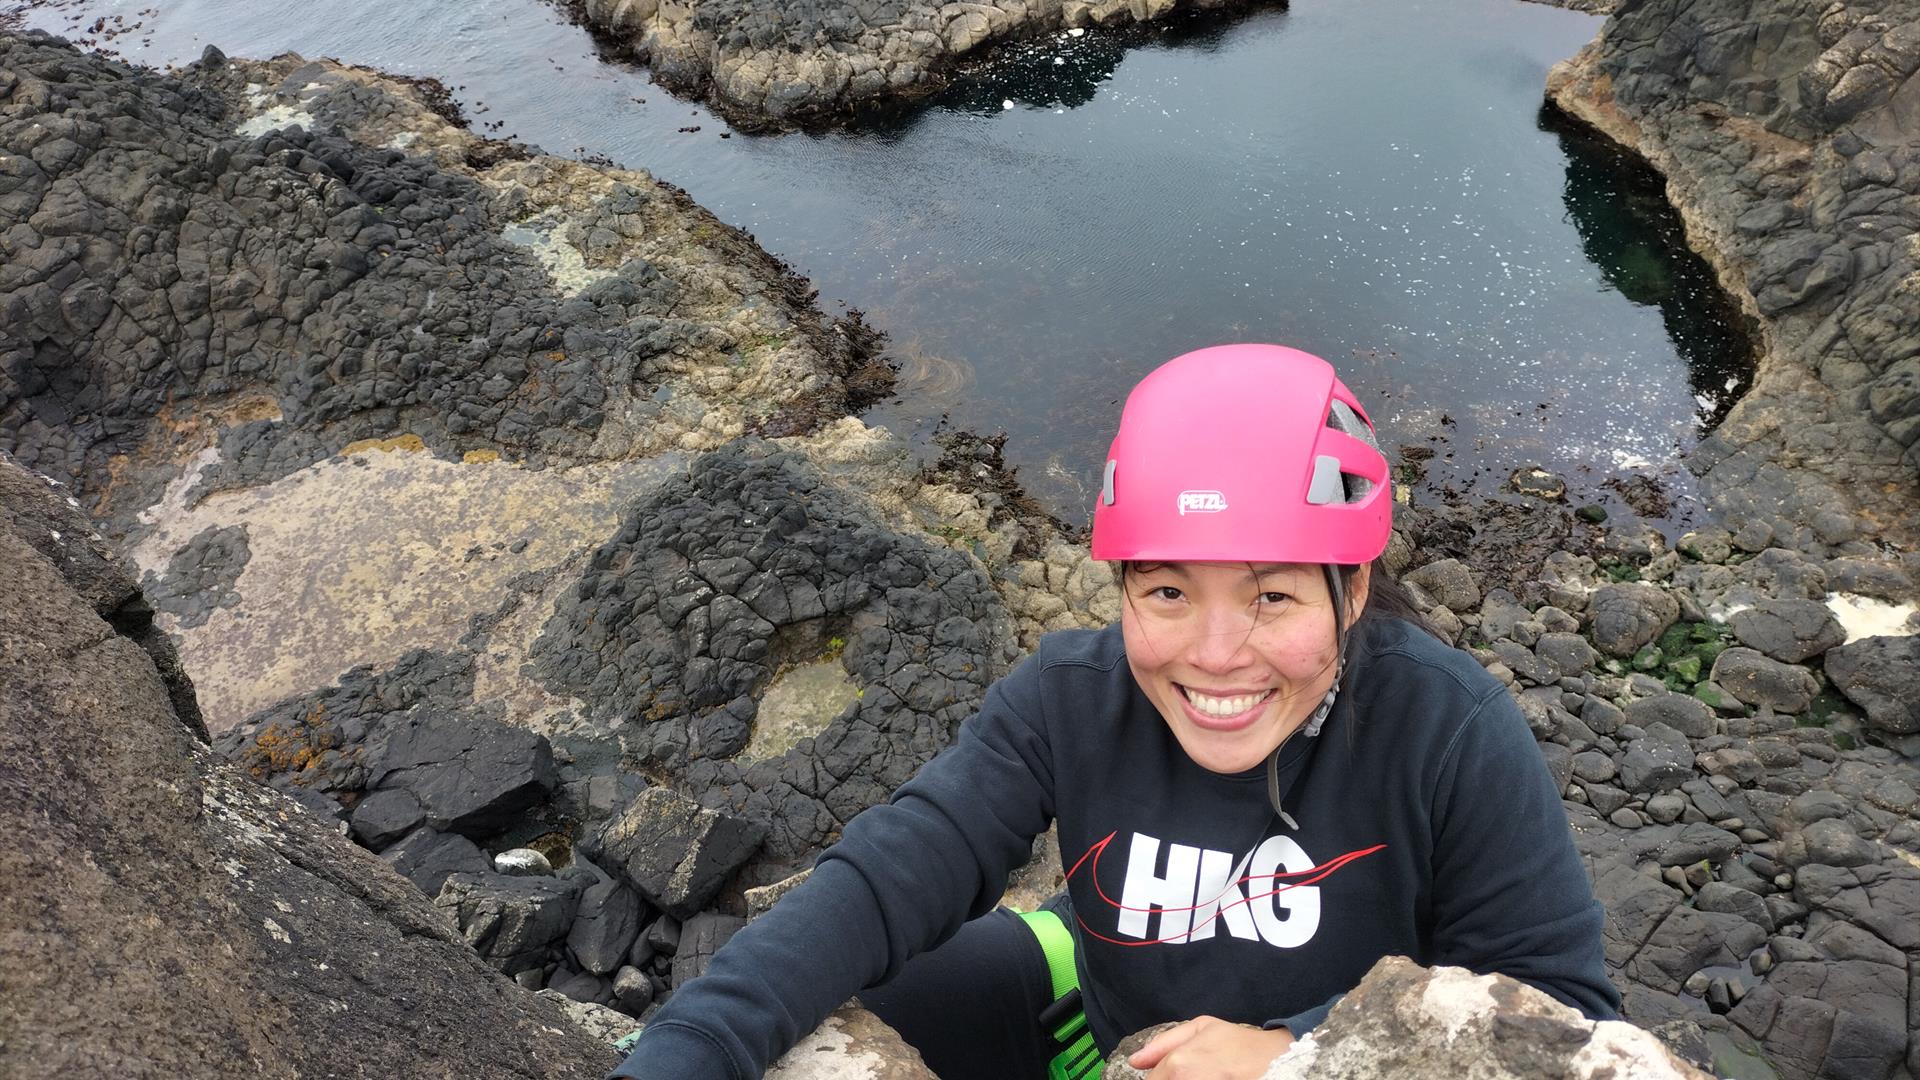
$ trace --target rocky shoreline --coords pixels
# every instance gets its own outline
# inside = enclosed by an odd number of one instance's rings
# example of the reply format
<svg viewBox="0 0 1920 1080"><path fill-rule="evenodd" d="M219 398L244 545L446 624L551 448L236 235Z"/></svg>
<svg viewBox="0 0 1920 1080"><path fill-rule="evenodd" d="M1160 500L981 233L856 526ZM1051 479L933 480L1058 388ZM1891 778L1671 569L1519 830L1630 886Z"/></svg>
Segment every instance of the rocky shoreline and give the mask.
<svg viewBox="0 0 1920 1080"><path fill-rule="evenodd" d="M1910 241L1920 218L1920 148L1912 75L1920 68L1920 8L1911 3L1836 3L1824 7L1652 1L1622 6L1591 44L1549 74L1549 96L1558 107L1644 157L1666 178L1668 197L1686 222L1690 244L1713 265L1727 291L1747 308L1763 338L1756 384L1692 457L1706 498L1727 518L1768 520L1788 547L1864 538L1912 550L1920 539L1920 347L1920 253Z"/></svg>
<svg viewBox="0 0 1920 1080"><path fill-rule="evenodd" d="M1047 630L1104 623L1118 614L1108 571L1020 500L990 443L958 443L933 470L849 414L886 381L870 333L820 315L810 290L757 247L648 174L565 161L467 133L427 87L324 61L206 59L173 77L108 64L38 35L0 37L0 143L15 154L0 177L0 448L65 484L139 569L156 616L122 583L97 611L171 636L220 756L295 799L419 887L428 920L521 986L643 1017L855 815L941 749L990 684ZM1680 538L1584 521L1548 497L1404 508L1391 557L1432 624L1510 686L1542 744L1608 916L1608 959L1632 1018L1696 1064L1773 1069L1779 1077L1920 1075L1920 825L1920 654L1920 556L1888 548L1904 534L1819 485L1776 527L1765 517ZM32 533L44 559L72 558L70 523ZM1777 329L1762 388L1787 377Z"/></svg>
<svg viewBox="0 0 1920 1080"><path fill-rule="evenodd" d="M1056 32L1077 34L1157 21L1196 11L1221 11L1248 5L1249 0L996 0L980 3L941 3L930 0L817 0L803 4L762 0L696 0L686 3L661 3L656 0L566 0L566 9L613 51L646 65L655 80L674 92L703 99L738 128L749 130L846 122L875 109L895 108L938 92L966 65L999 43Z"/></svg>

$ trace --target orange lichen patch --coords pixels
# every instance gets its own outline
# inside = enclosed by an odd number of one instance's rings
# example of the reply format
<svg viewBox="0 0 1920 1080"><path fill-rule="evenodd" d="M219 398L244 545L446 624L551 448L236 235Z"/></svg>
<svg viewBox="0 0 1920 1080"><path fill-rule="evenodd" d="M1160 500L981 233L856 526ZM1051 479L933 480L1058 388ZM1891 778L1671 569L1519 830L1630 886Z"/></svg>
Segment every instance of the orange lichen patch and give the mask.
<svg viewBox="0 0 1920 1080"><path fill-rule="evenodd" d="M497 450L467 450L462 456L462 462L466 464L488 464L498 462L501 456Z"/></svg>
<svg viewBox="0 0 1920 1080"><path fill-rule="evenodd" d="M360 440L347 444L340 452L343 456L370 451L389 452L399 450L410 452L420 452L426 449L424 442L418 436L408 433L385 439L368 439Z"/></svg>
<svg viewBox="0 0 1920 1080"><path fill-rule="evenodd" d="M339 748L342 741L337 731L326 721L324 704L315 702L301 719L293 724L275 723L267 725L257 732L242 752L240 761L250 774L263 781L277 774L305 772L317 763L326 752Z"/></svg>

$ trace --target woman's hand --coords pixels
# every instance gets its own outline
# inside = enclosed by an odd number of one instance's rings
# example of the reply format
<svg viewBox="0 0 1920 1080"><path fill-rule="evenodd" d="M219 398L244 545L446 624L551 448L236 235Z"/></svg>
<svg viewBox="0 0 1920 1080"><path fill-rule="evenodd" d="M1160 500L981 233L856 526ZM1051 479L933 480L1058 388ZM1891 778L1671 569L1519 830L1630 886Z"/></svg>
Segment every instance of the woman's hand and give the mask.
<svg viewBox="0 0 1920 1080"><path fill-rule="evenodd" d="M1285 1028L1270 1030L1230 1022L1210 1016L1202 1016L1161 1033L1128 1060L1134 1068L1148 1072L1149 1080L1258 1080L1276 1058L1285 1053L1296 1040Z"/></svg>

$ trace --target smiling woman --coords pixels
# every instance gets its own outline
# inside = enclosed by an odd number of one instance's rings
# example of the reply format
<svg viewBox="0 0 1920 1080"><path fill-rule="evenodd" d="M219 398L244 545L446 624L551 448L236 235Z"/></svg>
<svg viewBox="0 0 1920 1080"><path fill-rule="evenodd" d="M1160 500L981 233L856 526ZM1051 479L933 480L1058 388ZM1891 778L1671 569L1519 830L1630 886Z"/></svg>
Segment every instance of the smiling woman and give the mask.
<svg viewBox="0 0 1920 1080"><path fill-rule="evenodd" d="M1363 407L1323 359L1279 346L1239 345L1193 351L1156 369L1128 397L1094 512L1092 555L1119 563L1124 593L1118 625L1052 635L990 694L951 746L883 804L856 817L802 885L738 935L655 1016L619 1077L751 1077L852 992L914 1045L943 1080L1090 1078L1125 1036L1168 1021L1181 1021L1129 1059L1156 1080L1257 1078L1385 955L1509 974L1598 1019L1614 1017L1620 1000L1604 974L1601 919L1545 763L1512 698L1473 660L1425 632L1379 559L1390 539L1393 496ZM1066 890L1030 914L997 909L1007 878L1050 822L1070 863Z"/></svg>

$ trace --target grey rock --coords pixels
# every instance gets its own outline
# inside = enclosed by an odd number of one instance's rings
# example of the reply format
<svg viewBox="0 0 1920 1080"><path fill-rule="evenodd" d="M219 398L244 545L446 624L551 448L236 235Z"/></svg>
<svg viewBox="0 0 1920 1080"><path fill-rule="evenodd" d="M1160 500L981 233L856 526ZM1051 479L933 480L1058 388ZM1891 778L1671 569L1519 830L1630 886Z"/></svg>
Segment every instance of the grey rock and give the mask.
<svg viewBox="0 0 1920 1080"><path fill-rule="evenodd" d="M1586 672L1593 664L1596 658L1594 651L1585 639L1576 633L1549 631L1538 638L1533 649L1539 657L1563 675L1576 675Z"/></svg>
<svg viewBox="0 0 1920 1080"><path fill-rule="evenodd" d="M1632 741L1620 764L1620 783L1630 792L1647 795L1676 789L1694 775L1694 753L1685 735L1663 724L1656 724L1649 728L1644 737Z"/></svg>
<svg viewBox="0 0 1920 1080"><path fill-rule="evenodd" d="M1661 844L1653 854L1660 865L1686 867L1703 860L1716 863L1726 858L1740 848L1738 835L1702 822L1681 826L1679 833Z"/></svg>
<svg viewBox="0 0 1920 1080"><path fill-rule="evenodd" d="M1831 649L1825 656L1825 669L1834 686L1867 713L1867 723L1879 731L1902 735L1920 732L1920 636L1867 638Z"/></svg>
<svg viewBox="0 0 1920 1080"><path fill-rule="evenodd" d="M608 981L596 975L584 972L575 972L562 979L556 979L548 988L575 1001L602 1004L611 1002L613 995Z"/></svg>
<svg viewBox="0 0 1920 1080"><path fill-rule="evenodd" d="M1597 782L1587 782L1582 785L1589 803L1597 813L1604 817L1609 817L1615 812L1625 806L1632 797L1627 792L1619 788Z"/></svg>
<svg viewBox="0 0 1920 1080"><path fill-rule="evenodd" d="M1787 713L1804 712L1819 689L1812 674L1803 668L1773 660L1752 649L1736 647L1726 650L1716 659L1711 672L1711 680L1749 706L1768 708Z"/></svg>
<svg viewBox="0 0 1920 1080"><path fill-rule="evenodd" d="M1585 700L1579 714L1583 722L1592 730L1598 734L1609 735L1618 732L1625 719L1624 711L1605 698L1595 695L1588 695Z"/></svg>
<svg viewBox="0 0 1920 1080"><path fill-rule="evenodd" d="M1574 769L1573 759L1574 755L1568 748L1554 743L1540 743L1540 749L1548 767L1549 773L1554 781L1556 790L1565 791Z"/></svg>
<svg viewBox="0 0 1920 1080"><path fill-rule="evenodd" d="M1715 716L1711 708L1693 696L1664 691L1659 693L1629 702L1624 711L1627 722L1643 728L1650 728L1654 723L1662 724L1692 738L1704 738L1715 733L1717 725Z"/></svg>
<svg viewBox="0 0 1920 1080"><path fill-rule="evenodd" d="M1838 818L1824 818L1807 826L1789 840L1782 852L1783 862L1795 868L1811 863L1825 866L1844 867L1868 866L1878 861L1880 853L1876 845L1860 836L1845 820Z"/></svg>
<svg viewBox="0 0 1920 1080"><path fill-rule="evenodd" d="M679 946L674 954L672 968L672 985L677 988L703 973L710 964L715 953L739 930L746 925L746 919L709 912L702 912L688 920L683 926Z"/></svg>
<svg viewBox="0 0 1920 1080"><path fill-rule="evenodd" d="M1670 824L1679 819L1688 804L1686 799L1681 796L1669 793L1651 797L1645 801L1645 815L1657 824Z"/></svg>
<svg viewBox="0 0 1920 1080"><path fill-rule="evenodd" d="M515 848L496 854L493 859L493 869L499 873L517 876L553 876L554 869L545 855L531 848Z"/></svg>
<svg viewBox="0 0 1920 1080"><path fill-rule="evenodd" d="M582 847L587 855L624 876L651 905L682 920L695 914L756 851L767 834L765 827L702 806L665 788L649 788Z"/></svg>
<svg viewBox="0 0 1920 1080"><path fill-rule="evenodd" d="M1709 528L1683 534L1676 546L1676 550L1699 561L1709 563L1724 563L1732 552L1732 537L1725 529Z"/></svg>
<svg viewBox="0 0 1920 1080"><path fill-rule="evenodd" d="M1642 647L1652 642L1678 619L1678 604L1670 594L1654 586L1637 583L1614 583L1602 586L1593 594L1589 607L1594 644L1602 653L1619 658L1630 657Z"/></svg>
<svg viewBox="0 0 1920 1080"><path fill-rule="evenodd" d="M618 1008L635 1016L644 1011L653 1002L654 992L652 982L642 970L631 966L622 966L615 974L612 981L612 991Z"/></svg>
<svg viewBox="0 0 1920 1080"><path fill-rule="evenodd" d="M1572 756L1572 769L1574 774L1587 781L1604 782L1613 778L1618 770L1612 758L1606 754L1595 751L1587 751Z"/></svg>
<svg viewBox="0 0 1920 1080"><path fill-rule="evenodd" d="M1421 587L1438 602L1456 612L1468 611L1480 604L1481 592L1479 585L1466 565L1455 559L1442 559L1418 568L1404 576L1403 581Z"/></svg>
<svg viewBox="0 0 1920 1080"><path fill-rule="evenodd" d="M1715 881L1703 885L1696 894L1695 905L1699 910L1739 915L1770 935L1775 928L1773 919L1762 898L1754 893L1723 882Z"/></svg>
<svg viewBox="0 0 1920 1080"><path fill-rule="evenodd" d="M1782 663L1797 664L1822 654L1846 640L1846 631L1828 607L1819 601L1800 599L1768 599L1733 614L1729 622L1740 642Z"/></svg>
<svg viewBox="0 0 1920 1080"><path fill-rule="evenodd" d="M1614 825L1623 829L1639 829L1644 823L1640 814L1630 807L1623 806L1608 816L1608 820Z"/></svg>

